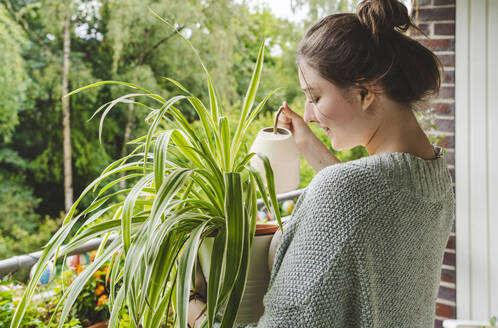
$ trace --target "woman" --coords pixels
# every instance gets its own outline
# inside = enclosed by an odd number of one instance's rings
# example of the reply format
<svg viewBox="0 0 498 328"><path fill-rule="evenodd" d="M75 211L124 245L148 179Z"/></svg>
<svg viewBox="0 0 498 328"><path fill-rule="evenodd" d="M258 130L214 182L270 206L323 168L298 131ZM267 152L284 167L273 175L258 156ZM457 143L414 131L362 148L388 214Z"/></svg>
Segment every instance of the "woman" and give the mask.
<svg viewBox="0 0 498 328"><path fill-rule="evenodd" d="M286 227L275 256L269 289L264 299L265 310L256 327L434 327L435 305L444 250L454 217L454 198L451 179L440 149L432 146L414 116L414 104L439 91L440 81L439 62L433 53L401 32L412 26L406 7L396 0L371 0L360 3L356 14L338 14L326 16L308 29L299 47L297 63L300 83L307 97L303 119L285 104L280 126L289 128L293 132L300 152L318 172L300 199ZM335 149L341 150L363 145L371 156L342 164L311 131L308 123L315 123L325 130ZM191 315L192 324L199 314L193 308L201 302L194 298ZM195 322L196 327L203 320L202 316Z"/></svg>

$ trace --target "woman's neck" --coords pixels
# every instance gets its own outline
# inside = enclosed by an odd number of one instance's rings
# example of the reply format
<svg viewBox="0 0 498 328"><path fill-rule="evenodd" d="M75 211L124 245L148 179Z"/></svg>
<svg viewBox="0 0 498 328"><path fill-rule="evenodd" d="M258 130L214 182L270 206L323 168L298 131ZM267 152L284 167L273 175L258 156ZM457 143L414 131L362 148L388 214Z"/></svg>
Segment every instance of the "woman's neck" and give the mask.
<svg viewBox="0 0 498 328"><path fill-rule="evenodd" d="M423 159L433 159L435 156L434 150L426 135L420 126L412 110L408 108L393 108L390 110L386 108L380 112L381 117L379 125L365 146L367 151L371 155L383 153L389 153L398 152L409 153Z"/></svg>

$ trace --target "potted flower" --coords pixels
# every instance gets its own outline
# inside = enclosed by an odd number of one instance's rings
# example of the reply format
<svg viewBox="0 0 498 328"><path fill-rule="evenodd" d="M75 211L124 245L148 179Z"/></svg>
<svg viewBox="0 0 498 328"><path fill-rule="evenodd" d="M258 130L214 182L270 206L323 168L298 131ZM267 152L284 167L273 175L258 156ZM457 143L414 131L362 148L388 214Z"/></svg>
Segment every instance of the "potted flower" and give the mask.
<svg viewBox="0 0 498 328"><path fill-rule="evenodd" d="M99 131L108 112L117 104L132 102L150 112L148 134L132 142L136 147L130 154L112 163L83 191L67 214L61 226L44 248L33 276L16 310L10 327L19 327L41 274L49 262L53 261L93 238L102 237L102 244L93 261L77 277L65 291L62 299L61 327L77 297L87 282L106 261L111 261L105 280L110 279L108 301L110 312L109 327L116 327L121 310L126 308L133 327L157 327L166 322L175 321L182 327L187 327L187 306L199 245L208 236L214 236L210 264L207 295L208 327L213 325L215 315L223 308L222 327L233 326L246 284L251 247L255 236L258 192L282 229L271 168L267 157L260 155L264 163L266 186L261 175L248 164L253 156L242 143L242 137L273 92L264 98L257 106L253 107L263 65L264 43L260 47L254 71L242 107L236 131L231 135L228 121L219 105L215 85L197 52L186 38L184 38L198 56L206 75L209 94L209 106L205 104L176 81L167 79L177 86L182 94L166 99L150 91L130 83L111 81L98 82L73 91L70 95L105 84L117 84L131 88L134 92L115 99L99 108L95 114L102 112ZM202 131L195 131L176 106L177 102L186 102L195 110L202 125ZM80 200L91 191L96 196L89 207L78 209ZM76 222L83 222L82 226L66 245L62 245ZM166 121L174 125L172 129L160 130L160 124ZM116 190L121 180L127 180L130 187ZM155 102L152 106L139 101L143 97ZM112 218L95 222L104 215Z"/></svg>

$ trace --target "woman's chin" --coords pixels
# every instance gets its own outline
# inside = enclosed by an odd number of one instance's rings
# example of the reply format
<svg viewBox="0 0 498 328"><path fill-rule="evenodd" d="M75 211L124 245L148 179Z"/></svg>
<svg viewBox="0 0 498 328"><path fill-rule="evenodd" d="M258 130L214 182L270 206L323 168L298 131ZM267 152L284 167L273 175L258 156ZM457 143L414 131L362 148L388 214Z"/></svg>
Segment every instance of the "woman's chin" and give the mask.
<svg viewBox="0 0 498 328"><path fill-rule="evenodd" d="M340 151L349 150L354 147L349 144L341 142L336 138L331 138L331 145L334 150Z"/></svg>
<svg viewBox="0 0 498 328"><path fill-rule="evenodd" d="M344 140L342 140L335 135L330 129L326 129L326 134L329 138L333 149L339 151L348 150L355 147L351 145L351 143Z"/></svg>
<svg viewBox="0 0 498 328"><path fill-rule="evenodd" d="M331 138L331 145L334 150L336 150L340 151L341 150L345 150L341 147L341 143L337 142L337 139L335 138Z"/></svg>

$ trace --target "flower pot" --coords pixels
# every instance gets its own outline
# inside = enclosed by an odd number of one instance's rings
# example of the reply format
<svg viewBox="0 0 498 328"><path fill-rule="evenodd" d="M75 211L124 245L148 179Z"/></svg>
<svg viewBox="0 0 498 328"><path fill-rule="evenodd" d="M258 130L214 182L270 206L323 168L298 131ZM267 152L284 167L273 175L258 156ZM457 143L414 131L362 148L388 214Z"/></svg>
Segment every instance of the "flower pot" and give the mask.
<svg viewBox="0 0 498 328"><path fill-rule="evenodd" d="M104 328L108 327L108 321L103 321L105 322L100 322L87 327L88 328Z"/></svg>
<svg viewBox="0 0 498 328"><path fill-rule="evenodd" d="M300 180L300 155L293 136L289 130L284 128L277 128L277 134L272 133L274 128L271 127L260 130L251 147L250 152L261 152L267 156L273 169L276 192L277 194L287 192L294 190L299 186ZM265 180L265 173L262 160L257 156L252 156L250 163L261 175Z"/></svg>
<svg viewBox="0 0 498 328"><path fill-rule="evenodd" d="M269 283L271 268L269 267L268 260L269 249L273 236L279 227L277 222L270 222L266 223L257 223L254 241L250 251L249 270L246 285L244 292L235 322L238 324L245 324L257 322L264 312L263 298L267 291ZM203 241L199 248L199 259L202 271L207 281L209 280L209 273L211 253L214 241L214 237L206 237Z"/></svg>

